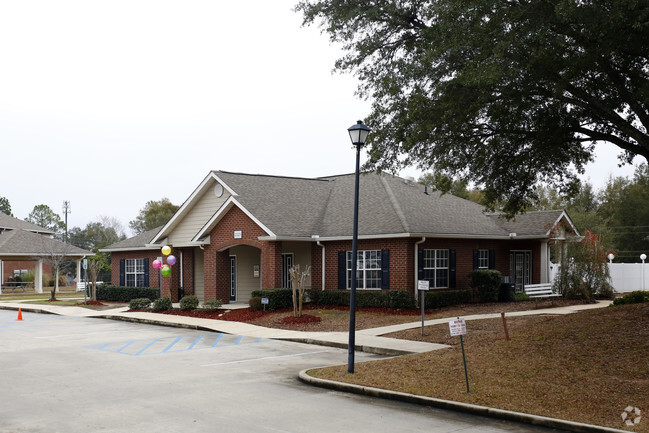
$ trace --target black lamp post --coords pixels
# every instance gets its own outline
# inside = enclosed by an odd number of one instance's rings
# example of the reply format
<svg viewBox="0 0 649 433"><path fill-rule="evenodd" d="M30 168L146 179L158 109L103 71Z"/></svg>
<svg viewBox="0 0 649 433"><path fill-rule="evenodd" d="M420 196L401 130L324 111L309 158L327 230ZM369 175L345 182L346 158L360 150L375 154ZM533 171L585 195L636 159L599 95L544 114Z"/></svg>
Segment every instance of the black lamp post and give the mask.
<svg viewBox="0 0 649 433"><path fill-rule="evenodd" d="M371 129L365 125L359 120L356 125L351 126L348 130L352 143L356 148L355 186L354 201L353 229L352 246L352 261L351 276L350 299L350 322L349 333L348 356L348 373L354 373L355 334L355 313L357 254L358 220L359 186L360 156L360 149L364 146L369 133Z"/></svg>

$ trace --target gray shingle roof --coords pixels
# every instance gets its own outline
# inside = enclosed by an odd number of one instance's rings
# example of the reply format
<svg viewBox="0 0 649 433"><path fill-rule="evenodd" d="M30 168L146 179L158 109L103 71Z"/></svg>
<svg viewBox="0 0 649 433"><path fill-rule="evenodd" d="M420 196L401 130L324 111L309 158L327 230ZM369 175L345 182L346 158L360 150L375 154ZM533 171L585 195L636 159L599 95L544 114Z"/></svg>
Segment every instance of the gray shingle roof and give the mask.
<svg viewBox="0 0 649 433"><path fill-rule="evenodd" d="M543 212L533 212L517 216L515 220L507 221L493 214L486 214L482 206L472 202L452 195L429 191L422 185L388 174L367 173L360 175L359 236L379 236L385 235L504 238L515 232L518 236L545 237L550 227L561 215L563 211ZM352 233L354 182L354 174L316 178L300 178L214 171L213 173L236 194L235 199L261 223L277 237L306 238L317 235L323 238L350 237ZM109 246L102 251L142 248L152 240L161 228L159 228Z"/></svg>
<svg viewBox="0 0 649 433"><path fill-rule="evenodd" d="M122 241L117 242L102 249L99 251L105 252L134 249L142 248L146 245L150 243L151 241L160 230L162 226L156 228L142 233L135 236Z"/></svg>
<svg viewBox="0 0 649 433"><path fill-rule="evenodd" d="M93 253L69 244L64 243L53 239L48 236L20 229L2 232L0 235L0 256L47 256L53 254L64 254L67 256L81 257L94 254Z"/></svg>
<svg viewBox="0 0 649 433"><path fill-rule="evenodd" d="M0 212L0 230L11 230L20 229L40 233L55 234L51 230L41 227L35 224L30 223L23 220L18 219Z"/></svg>

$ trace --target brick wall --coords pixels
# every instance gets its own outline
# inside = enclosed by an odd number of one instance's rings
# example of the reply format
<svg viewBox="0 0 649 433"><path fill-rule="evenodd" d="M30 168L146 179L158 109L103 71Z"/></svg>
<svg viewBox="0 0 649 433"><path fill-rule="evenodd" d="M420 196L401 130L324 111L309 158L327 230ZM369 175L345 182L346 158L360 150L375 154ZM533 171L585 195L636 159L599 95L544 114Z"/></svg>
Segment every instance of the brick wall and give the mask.
<svg viewBox="0 0 649 433"><path fill-rule="evenodd" d="M119 252L111 252L111 281L113 285L120 285L120 259L149 259L149 287L160 287L159 275L159 271L152 267L152 261L163 255L159 250L140 250L142 251Z"/></svg>
<svg viewBox="0 0 649 433"><path fill-rule="evenodd" d="M510 275L510 250L532 251L532 277L534 283L538 283L540 279L540 258L541 244L536 241L508 241L486 240L452 239L429 239L419 245L419 249L456 249L456 288L461 289L469 288L468 274L473 270L473 249L480 249L494 250L495 254L496 268L505 276ZM415 279L415 268L414 247L419 238L400 238L381 240L358 240L358 250L371 250L390 249L390 289L407 290L414 293ZM351 239L350 241L320 242L325 245L325 280L326 290L335 290L338 286L338 251L351 251ZM312 247L312 288L322 290L322 248L314 243Z"/></svg>
<svg viewBox="0 0 649 433"><path fill-rule="evenodd" d="M14 276L14 270L25 270L34 272L38 262L29 260L13 261L3 260L2 263L3 263L4 273L2 276L2 281L3 283L7 282L8 278ZM52 272L52 265L43 260L43 274L49 278L51 278Z"/></svg>

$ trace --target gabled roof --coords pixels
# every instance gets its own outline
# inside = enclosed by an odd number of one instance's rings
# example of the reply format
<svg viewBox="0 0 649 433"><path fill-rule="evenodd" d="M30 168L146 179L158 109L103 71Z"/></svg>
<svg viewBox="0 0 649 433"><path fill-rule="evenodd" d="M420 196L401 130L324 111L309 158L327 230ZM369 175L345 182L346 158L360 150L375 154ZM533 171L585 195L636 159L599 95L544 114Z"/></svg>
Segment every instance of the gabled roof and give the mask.
<svg viewBox="0 0 649 433"><path fill-rule="evenodd" d="M351 174L318 178L304 178L212 171L193 192L170 221L163 227L107 247L103 251L127 250L148 247L167 239L188 215L195 219L198 214L195 209L201 208L202 219L188 238L183 240L185 245L206 243L210 232L233 206L238 207L266 232L264 239L295 239L310 240L316 236L322 240L351 239L355 175ZM548 239L551 228L563 220L576 234L574 226L564 211L530 212L508 221L495 214L486 214L482 206L453 195L430 191L422 185L388 174L367 173L360 175L359 238L402 237L433 237L507 239L515 232L518 238ZM206 212L204 197L217 183L227 192L220 201Z"/></svg>
<svg viewBox="0 0 649 433"><path fill-rule="evenodd" d="M577 235L580 234L565 211L561 210L552 210L550 211L536 211L528 212L518 215L513 220L508 220L503 218L498 215L489 215L490 218L495 219L498 224L510 233L514 233L518 236L529 236L546 237L550 236L552 229L561 221L565 222L569 229Z"/></svg>
<svg viewBox="0 0 649 433"><path fill-rule="evenodd" d="M159 246L150 246L151 240L159 233L162 226L142 233L130 238L118 242L99 250L102 252L129 251L135 249L159 249Z"/></svg>
<svg viewBox="0 0 649 433"><path fill-rule="evenodd" d="M75 246L61 242L44 235L20 229L6 231L0 234L0 256L16 256L37 257L46 257L53 254L62 254L73 257L81 257L95 255L90 251L84 250Z"/></svg>
<svg viewBox="0 0 649 433"><path fill-rule="evenodd" d="M54 234L54 232L50 230L17 218L8 215L0 212L0 231L9 230L13 230L20 229L32 232L46 234Z"/></svg>

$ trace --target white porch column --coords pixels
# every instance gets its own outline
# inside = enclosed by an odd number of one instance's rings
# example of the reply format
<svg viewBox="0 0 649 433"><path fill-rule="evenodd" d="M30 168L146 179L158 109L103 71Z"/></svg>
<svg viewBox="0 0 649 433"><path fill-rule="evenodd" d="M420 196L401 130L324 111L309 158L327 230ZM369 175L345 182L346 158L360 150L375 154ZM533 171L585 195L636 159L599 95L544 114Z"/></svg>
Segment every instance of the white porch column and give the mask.
<svg viewBox="0 0 649 433"><path fill-rule="evenodd" d="M42 259L38 259L37 264L35 269L35 273L34 288L36 293L43 293L42 277L43 275L43 261Z"/></svg>
<svg viewBox="0 0 649 433"><path fill-rule="evenodd" d="M76 280L76 289L78 292L79 288L79 284L81 283L81 263L82 259L77 259L76 262L77 266L76 277L75 282Z"/></svg>
<svg viewBox="0 0 649 433"><path fill-rule="evenodd" d="M548 241L541 242L540 250L540 283L546 283L550 282L549 279L549 265L550 267L549 258L549 254Z"/></svg>

